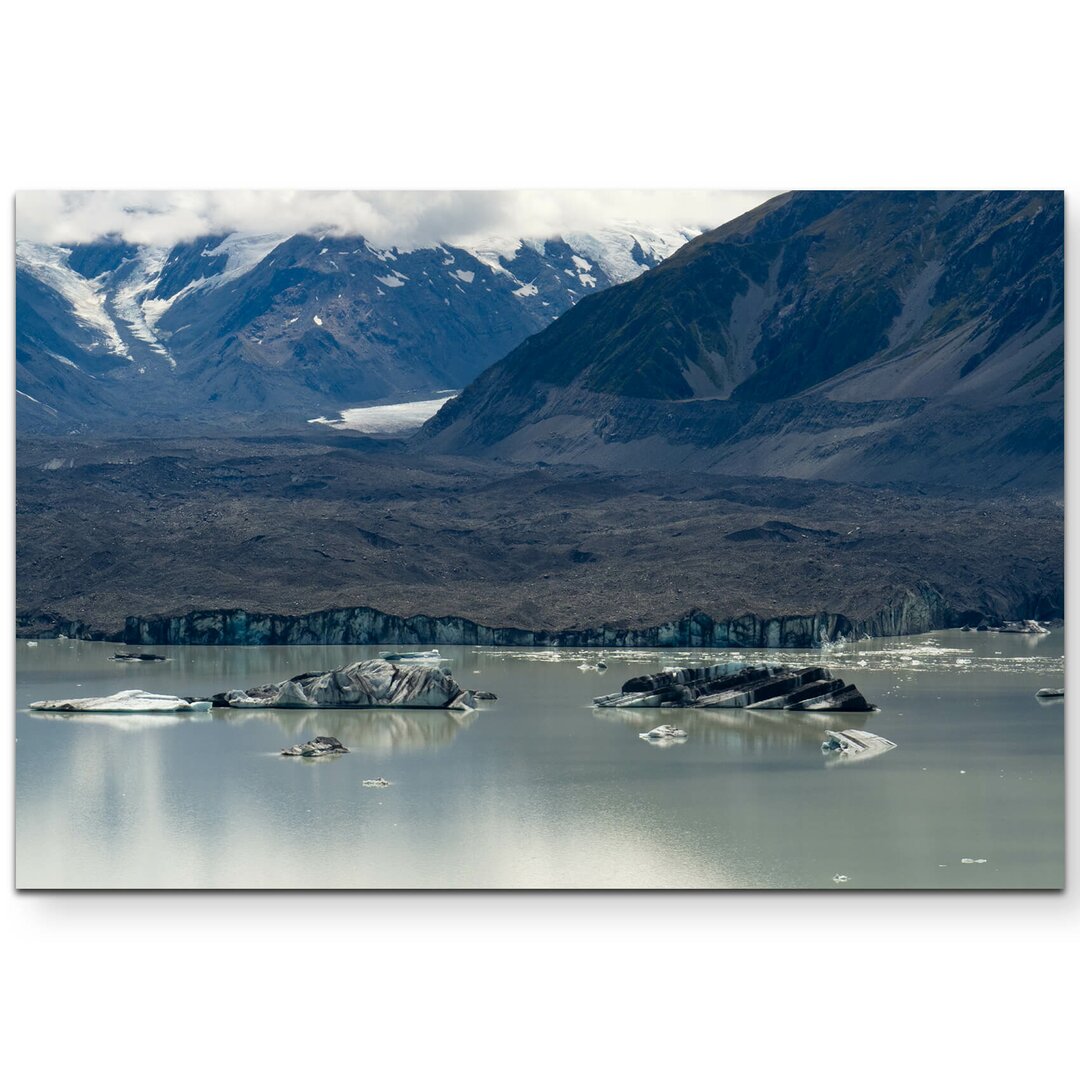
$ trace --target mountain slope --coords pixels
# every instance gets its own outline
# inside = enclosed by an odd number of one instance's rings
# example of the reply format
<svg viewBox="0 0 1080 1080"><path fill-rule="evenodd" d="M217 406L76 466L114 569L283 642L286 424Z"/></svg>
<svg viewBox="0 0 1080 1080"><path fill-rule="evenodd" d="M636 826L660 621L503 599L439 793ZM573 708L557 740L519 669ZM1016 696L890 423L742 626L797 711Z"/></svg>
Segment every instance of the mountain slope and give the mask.
<svg viewBox="0 0 1080 1080"><path fill-rule="evenodd" d="M582 303L488 370L424 426L416 445L525 461L583 461L613 467L664 467L875 482L897 480L997 487L1018 483L1057 489L1063 476L1063 200L1060 193L811 192L784 195L689 243L656 269Z"/></svg>
<svg viewBox="0 0 1080 1080"><path fill-rule="evenodd" d="M589 236L541 241L493 240L470 249L443 245L409 251L375 249L361 238L229 234L204 237L169 248L139 247L112 237L66 248L22 242L17 245L20 431L150 427L165 419L228 425L239 417L294 426L314 416L371 401L396 400L461 386L584 296L652 268L698 230L658 230L629 225Z"/></svg>

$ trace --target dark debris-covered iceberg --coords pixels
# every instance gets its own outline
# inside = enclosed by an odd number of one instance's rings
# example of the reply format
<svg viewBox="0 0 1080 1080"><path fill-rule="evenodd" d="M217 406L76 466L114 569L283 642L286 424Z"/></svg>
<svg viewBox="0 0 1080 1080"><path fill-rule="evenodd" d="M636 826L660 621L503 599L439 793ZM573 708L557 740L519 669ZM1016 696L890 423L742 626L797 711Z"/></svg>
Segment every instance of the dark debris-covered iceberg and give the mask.
<svg viewBox="0 0 1080 1080"><path fill-rule="evenodd" d="M792 711L868 712L875 709L855 686L835 677L828 668L818 666L795 668L777 665L742 666L731 663L704 667L675 669L633 678L624 683L621 692L594 698L596 707L671 707L781 709Z"/></svg>

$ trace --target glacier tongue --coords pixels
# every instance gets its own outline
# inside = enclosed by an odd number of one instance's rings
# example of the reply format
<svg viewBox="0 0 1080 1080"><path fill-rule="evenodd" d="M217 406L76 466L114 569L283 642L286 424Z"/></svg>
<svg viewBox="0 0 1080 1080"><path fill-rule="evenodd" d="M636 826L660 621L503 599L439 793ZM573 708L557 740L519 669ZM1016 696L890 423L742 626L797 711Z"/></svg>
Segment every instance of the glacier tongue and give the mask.
<svg viewBox="0 0 1080 1080"><path fill-rule="evenodd" d="M21 240L16 242L16 263L58 294L70 304L77 321L99 334L108 351L130 360L131 356L106 308L107 293L100 279L88 280L68 266L68 249L55 245Z"/></svg>

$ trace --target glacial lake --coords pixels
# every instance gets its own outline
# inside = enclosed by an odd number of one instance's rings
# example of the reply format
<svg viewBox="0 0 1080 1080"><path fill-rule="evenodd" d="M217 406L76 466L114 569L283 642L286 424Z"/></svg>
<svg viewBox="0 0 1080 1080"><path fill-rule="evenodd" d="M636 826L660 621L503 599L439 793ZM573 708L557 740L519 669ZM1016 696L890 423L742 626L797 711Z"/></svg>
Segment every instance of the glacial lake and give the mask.
<svg viewBox="0 0 1080 1080"><path fill-rule="evenodd" d="M394 647L153 647L169 664L110 663L116 645L64 640L17 643L16 885L21 888L961 888L1060 888L1064 883L1064 715L1062 700L1039 701L1037 688L1063 685L1063 630L1044 637L949 631L919 637L865 641L830 650L607 650L605 672L579 670L597 651L444 647L441 651L461 684L499 695L476 711L217 711L194 720L182 714L145 718L30 714L28 703L43 698L102 695L131 688L190 696L255 685L378 655ZM670 666L734 661L828 664L881 707L880 713L815 715L735 710L600 710L589 707L593 696L616 691L627 678ZM828 766L819 747L828 727L869 729L899 744L881 757ZM336 735L352 753L316 760L281 758L276 751L317 734ZM681 745L651 746L637 734L673 721L690 734ZM363 787L363 779L389 779L387 788Z"/></svg>

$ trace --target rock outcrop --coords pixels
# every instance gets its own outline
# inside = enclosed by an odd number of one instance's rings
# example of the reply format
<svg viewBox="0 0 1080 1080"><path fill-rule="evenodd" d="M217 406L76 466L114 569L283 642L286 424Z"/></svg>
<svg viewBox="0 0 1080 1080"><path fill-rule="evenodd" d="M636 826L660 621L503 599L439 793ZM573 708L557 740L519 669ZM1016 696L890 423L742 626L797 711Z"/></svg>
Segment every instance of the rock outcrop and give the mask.
<svg viewBox="0 0 1080 1080"><path fill-rule="evenodd" d="M721 664L706 667L677 669L633 678L624 683L621 692L594 698L594 706L602 707L658 708L665 707L778 709L804 711L865 712L874 709L856 687L834 677L827 667L792 668L775 665L751 666Z"/></svg>
<svg viewBox="0 0 1080 1080"><path fill-rule="evenodd" d="M360 661L326 672L304 673L281 682L263 685L243 691L231 690L213 696L212 705L216 708L259 709L327 709L392 708L469 709L475 704L472 695L457 684L446 667L415 665L401 667L383 660Z"/></svg>

